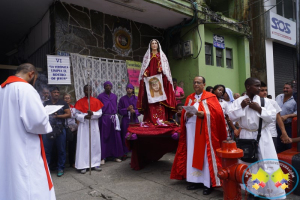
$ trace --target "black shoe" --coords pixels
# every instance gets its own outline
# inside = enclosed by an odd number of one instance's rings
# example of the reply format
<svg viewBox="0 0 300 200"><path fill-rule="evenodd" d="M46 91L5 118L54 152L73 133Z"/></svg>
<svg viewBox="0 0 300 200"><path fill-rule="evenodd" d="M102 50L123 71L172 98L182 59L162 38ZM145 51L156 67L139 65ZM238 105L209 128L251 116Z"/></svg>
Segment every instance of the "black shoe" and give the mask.
<svg viewBox="0 0 300 200"><path fill-rule="evenodd" d="M204 186L203 193L203 195L207 195L211 194L211 193L214 189L212 187L208 188L209 187Z"/></svg>
<svg viewBox="0 0 300 200"><path fill-rule="evenodd" d="M194 190L199 189L204 187L203 183L194 183L188 186L187 187L186 189L189 190Z"/></svg>
<svg viewBox="0 0 300 200"><path fill-rule="evenodd" d="M247 200L259 200L260 198L255 196L252 194L248 194Z"/></svg>

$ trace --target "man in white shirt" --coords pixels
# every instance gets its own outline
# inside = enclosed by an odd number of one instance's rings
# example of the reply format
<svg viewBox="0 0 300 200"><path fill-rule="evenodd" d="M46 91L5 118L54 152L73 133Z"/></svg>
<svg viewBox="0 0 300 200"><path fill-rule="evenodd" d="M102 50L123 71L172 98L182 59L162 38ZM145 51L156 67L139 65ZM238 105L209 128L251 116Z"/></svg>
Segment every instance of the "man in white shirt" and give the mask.
<svg viewBox="0 0 300 200"><path fill-rule="evenodd" d="M262 122L261 135L259 142L258 149L258 160L262 161L257 164L250 167L249 169L251 174L257 174L259 167L270 175L278 169L279 169L279 165L276 161L272 162L264 162L263 160L269 159L273 159L278 160L277 154L273 143L272 136L268 127L270 123L275 123L276 115L276 110L269 99L266 98L264 99L265 103L264 107L261 107L261 99L258 95L260 91L261 84L259 80L255 78L248 78L245 82L246 94L243 96L235 100L229 108L228 115L231 120L238 122L241 129L239 139L257 139L260 118L262 118ZM263 193L267 197L274 197L278 192L279 194L281 188L276 188L274 184L271 184L271 182L267 182L267 187L262 188L259 192ZM248 188L252 193L257 195L258 191L253 188ZM252 164L241 161L239 162L246 164ZM253 194L249 199L254 199ZM269 190L266 188L270 188ZM249 187L249 181L248 184Z"/></svg>
<svg viewBox="0 0 300 200"><path fill-rule="evenodd" d="M273 106L276 109L276 122L270 123L268 127L271 133L275 149L277 149L277 134L276 123L277 121L278 126L280 129L282 133L281 139L284 143L288 142L289 137L288 136L283 123L282 119L280 115L281 109L278 104L275 100L270 99L270 101ZM267 98L268 93L267 92L267 85L263 82L261 80L261 86L259 94L259 96L263 98Z"/></svg>
<svg viewBox="0 0 300 200"><path fill-rule="evenodd" d="M28 63L18 66L16 76L10 76L5 82L1 84L0 93L0 161L1 165L0 176L0 200L34 200L36 199L51 200L55 199L55 194L53 184L50 176L45 153L42 141L41 134L52 132L48 116L43 106L38 93L33 86L38 75L34 66Z"/></svg>

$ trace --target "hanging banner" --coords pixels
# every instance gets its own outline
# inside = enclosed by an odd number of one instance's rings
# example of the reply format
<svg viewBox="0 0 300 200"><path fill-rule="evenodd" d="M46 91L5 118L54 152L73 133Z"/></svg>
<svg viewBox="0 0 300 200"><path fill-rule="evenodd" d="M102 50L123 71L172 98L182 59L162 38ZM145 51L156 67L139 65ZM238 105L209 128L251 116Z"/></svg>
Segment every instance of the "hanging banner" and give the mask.
<svg viewBox="0 0 300 200"><path fill-rule="evenodd" d="M129 84L130 82L135 88L135 95L138 96L139 88L139 83L138 78L140 73L141 67L141 62L133 61L126 60L128 61L126 61L128 76L129 80Z"/></svg>
<svg viewBox="0 0 300 200"><path fill-rule="evenodd" d="M47 55L47 59L48 75L48 84L55 84L59 85L64 84L71 84L70 67L70 61L69 56L48 55Z"/></svg>
<svg viewBox="0 0 300 200"><path fill-rule="evenodd" d="M225 41L223 36L218 35L214 34L213 39L213 46L218 48L225 49Z"/></svg>

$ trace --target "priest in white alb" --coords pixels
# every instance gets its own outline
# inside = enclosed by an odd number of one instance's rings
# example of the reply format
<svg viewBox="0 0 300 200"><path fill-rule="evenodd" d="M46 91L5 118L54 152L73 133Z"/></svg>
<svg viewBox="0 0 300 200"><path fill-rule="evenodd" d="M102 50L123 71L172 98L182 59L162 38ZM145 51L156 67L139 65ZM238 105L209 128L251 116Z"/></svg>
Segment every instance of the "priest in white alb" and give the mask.
<svg viewBox="0 0 300 200"><path fill-rule="evenodd" d="M85 85L84 90L85 97L77 101L75 105L76 113L75 115L77 120L79 123L77 134L77 144L76 149L75 168L81 171L82 174L86 173L86 169L89 168L89 120L91 125L91 166L97 171L101 171L100 165L101 159L101 152L100 133L98 124L98 120L102 115L102 109L103 105L101 101L91 96L92 92L91 86ZM90 111L89 108L89 103L88 94L90 94Z"/></svg>
<svg viewBox="0 0 300 200"><path fill-rule="evenodd" d="M171 179L176 179L180 180L185 179L192 184L186 187L189 190L193 190L203 188L203 195L208 195L213 191L213 187L217 187L221 186L221 182L217 175L219 167L221 169L221 158L216 155L216 149L220 148L222 141L226 139L227 134L224 116L222 109L215 95L204 90L205 84L205 77L199 76L194 78L194 82L193 82L195 93L189 95L186 100L185 106L189 106L194 107L196 113L190 113L193 111L188 111L188 108L182 111L181 122L181 131L176 154L171 173Z"/></svg>
<svg viewBox="0 0 300 200"><path fill-rule="evenodd" d="M37 78L38 74L34 66L28 63L24 63L17 67L17 71L15 75L9 77L5 82L1 84L0 93L0 161L1 165L0 170L0 200L54 200L56 199L52 180L49 171L44 149L42 139L40 134L46 134L53 131L49 122L49 118L41 101L38 93L33 86Z"/></svg>

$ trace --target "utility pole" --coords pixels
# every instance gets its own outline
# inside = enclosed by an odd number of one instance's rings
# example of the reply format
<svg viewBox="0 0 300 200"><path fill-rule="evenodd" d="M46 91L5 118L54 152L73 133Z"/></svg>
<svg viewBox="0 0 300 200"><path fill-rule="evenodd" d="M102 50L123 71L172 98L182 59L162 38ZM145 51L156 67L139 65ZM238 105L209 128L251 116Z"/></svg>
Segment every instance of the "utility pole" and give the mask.
<svg viewBox="0 0 300 200"><path fill-rule="evenodd" d="M299 114L300 112L300 104L299 106L300 100L300 63L300 40L300 19L300 0L296 0L296 44L297 62L297 114ZM297 137L300 137L300 118L298 115L297 120ZM297 151L300 152L300 141L297 146Z"/></svg>

